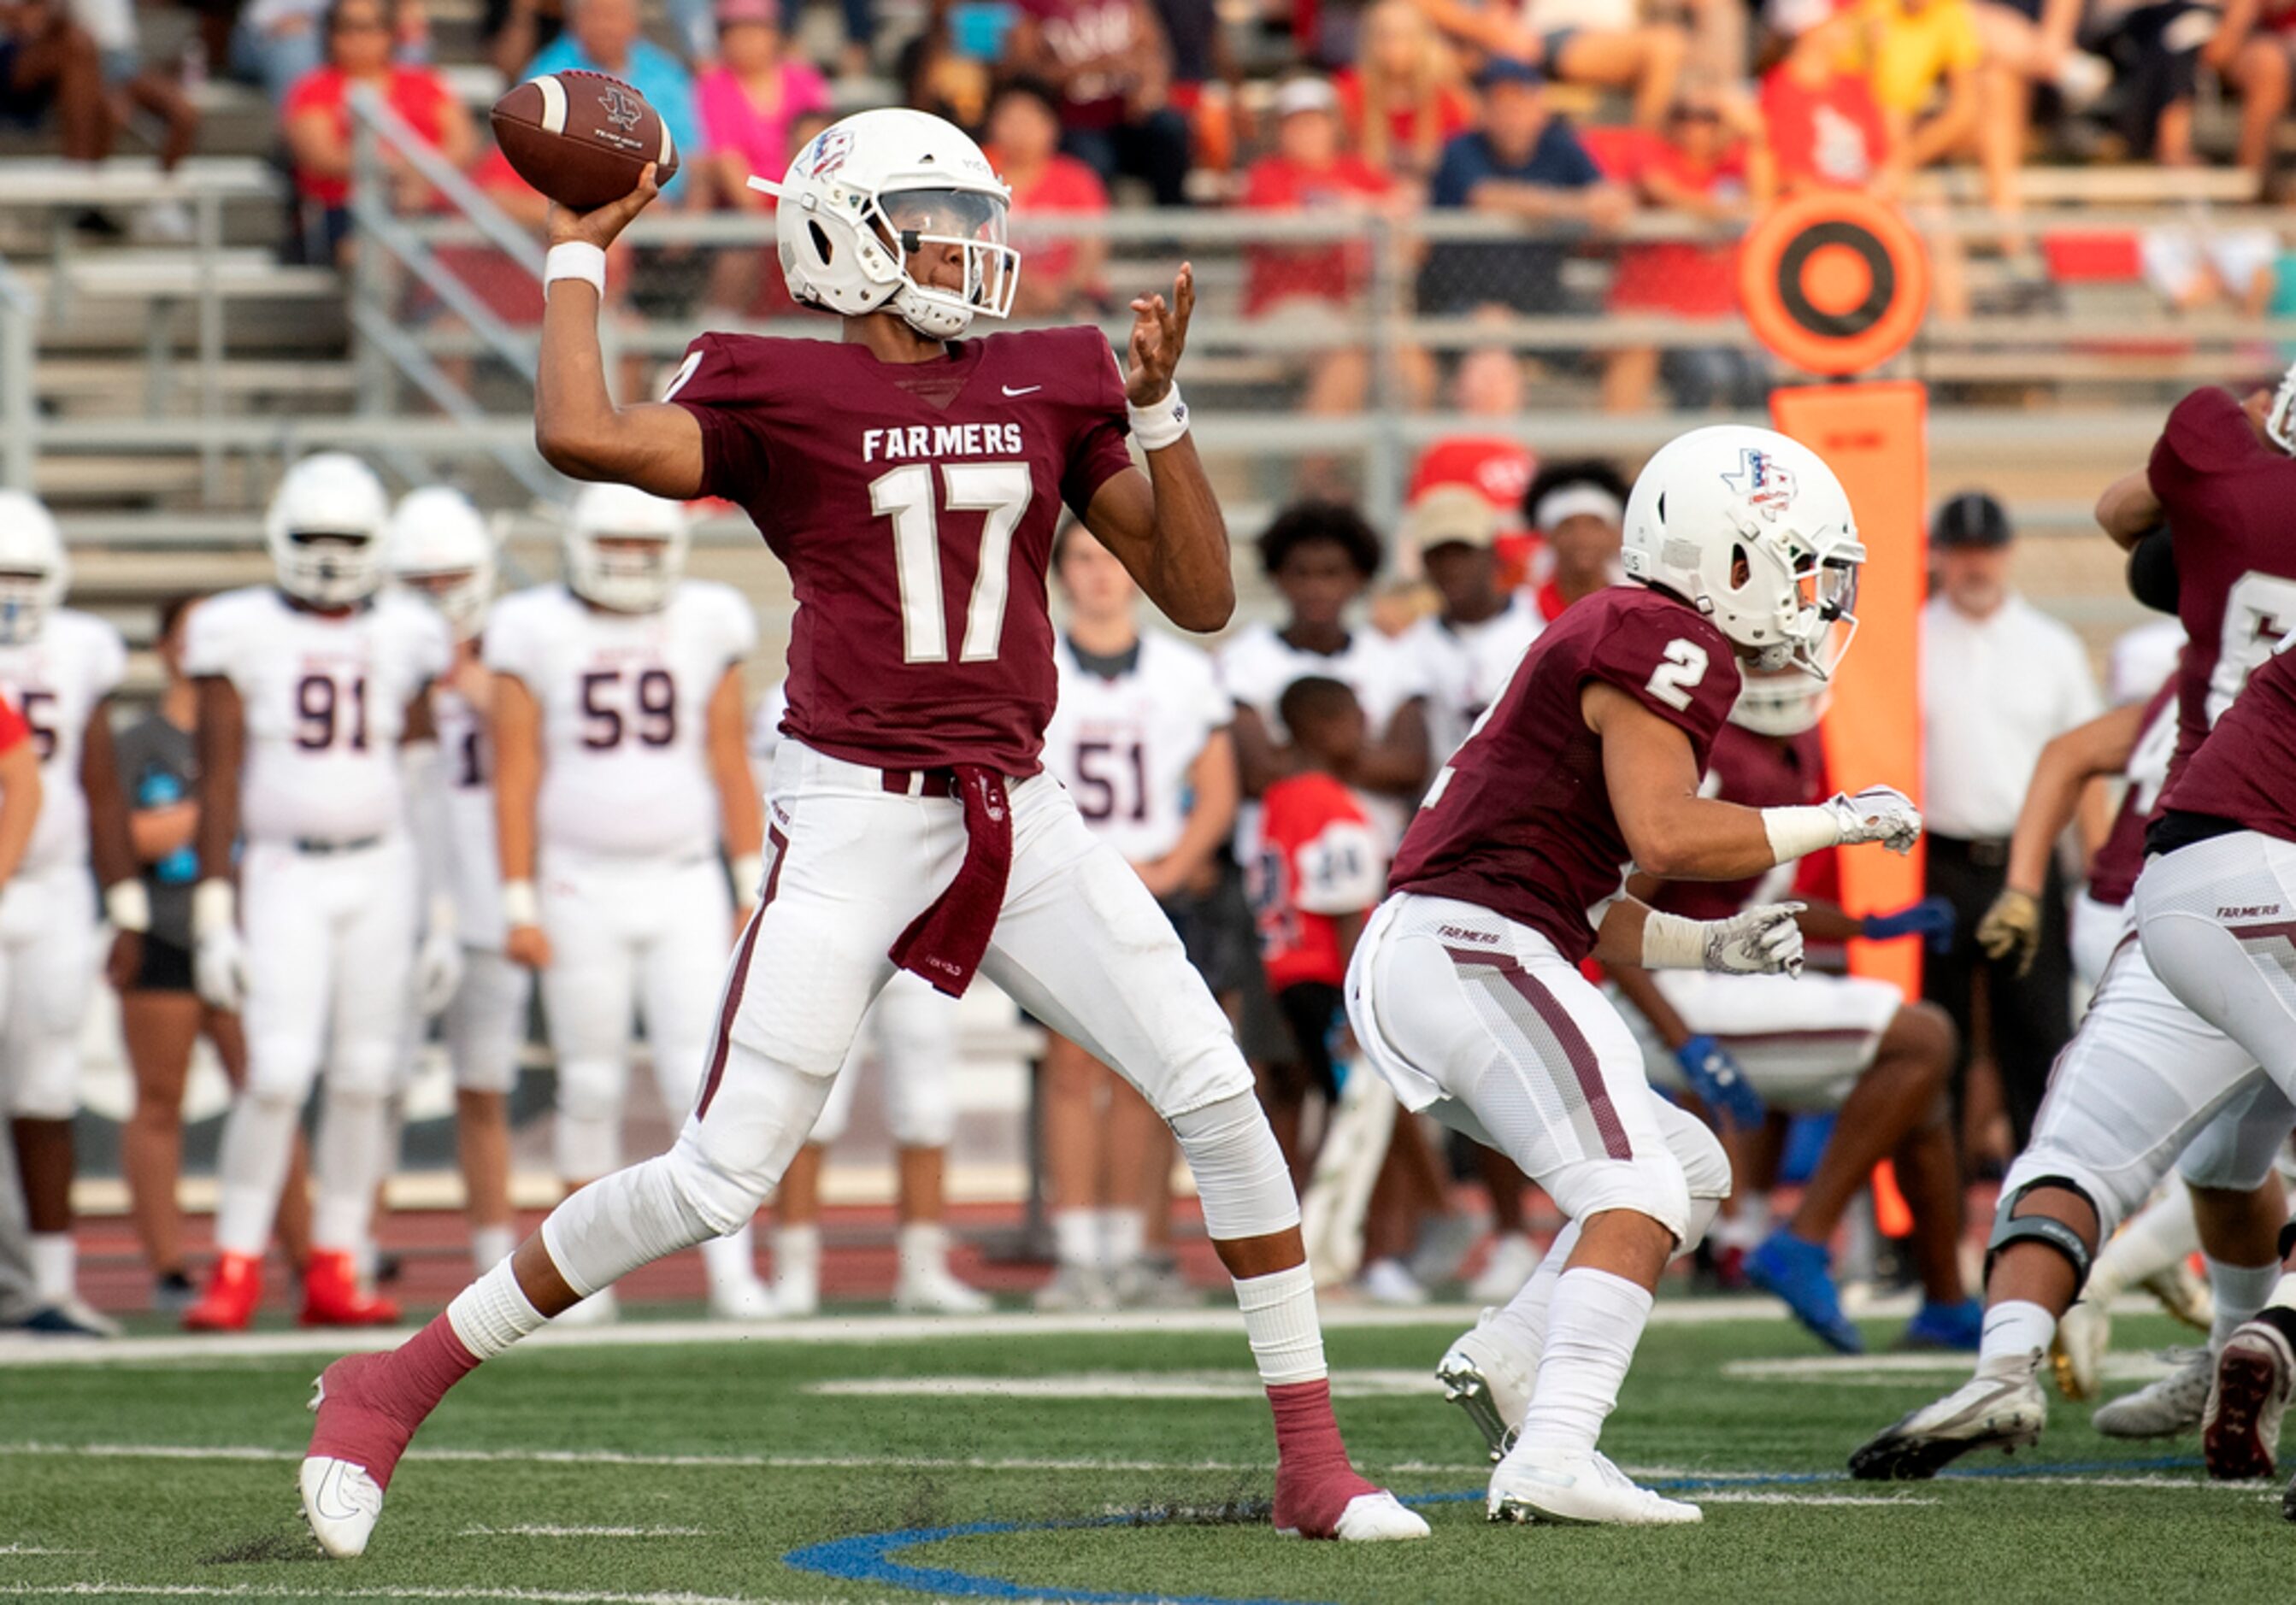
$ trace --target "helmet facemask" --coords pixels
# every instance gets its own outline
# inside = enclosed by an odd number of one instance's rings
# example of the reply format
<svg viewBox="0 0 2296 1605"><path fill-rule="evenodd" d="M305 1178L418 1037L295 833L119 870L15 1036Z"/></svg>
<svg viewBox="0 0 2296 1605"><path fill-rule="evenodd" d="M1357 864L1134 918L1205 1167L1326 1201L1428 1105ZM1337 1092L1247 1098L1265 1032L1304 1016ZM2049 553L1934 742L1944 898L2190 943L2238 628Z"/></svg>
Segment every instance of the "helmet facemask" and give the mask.
<svg viewBox="0 0 2296 1605"><path fill-rule="evenodd" d="M321 607L348 607L369 598L379 586L382 577L380 542L370 531L288 529L277 554L278 580L283 589L302 601Z"/></svg>
<svg viewBox="0 0 2296 1605"><path fill-rule="evenodd" d="M637 614L657 611L665 606L682 575L682 553L673 553L673 541L659 534L597 530L583 532L569 545L569 586L584 600L610 611Z"/></svg>
<svg viewBox="0 0 2296 1605"><path fill-rule="evenodd" d="M448 569L401 571L396 577L399 584L422 595L444 618L458 644L475 638L480 631L491 598L494 579L490 572L476 568Z"/></svg>
<svg viewBox="0 0 2296 1605"><path fill-rule="evenodd" d="M2284 375L2268 408L2264 426L2265 433L2274 446L2285 454L2296 456L2296 364L2292 364Z"/></svg>
<svg viewBox="0 0 2296 1605"><path fill-rule="evenodd" d="M891 251L901 284L890 299L891 307L915 331L931 338L952 338L964 333L975 315L1009 316L1018 288L1020 257L1007 241L1008 202L1002 197L969 189L903 189L869 198L863 217ZM950 290L918 281L910 264L923 250L953 247L961 250L964 273L962 290Z"/></svg>
<svg viewBox="0 0 2296 1605"><path fill-rule="evenodd" d="M1848 536L1810 536L1789 528L1761 528L1742 531L1730 547L1727 582L1710 587L1706 604L1718 627L1735 643L1753 650L1747 660L1757 669L1772 671L1795 667L1822 682L1829 680L1856 634L1855 608L1858 568L1866 556L1862 544Z"/></svg>
<svg viewBox="0 0 2296 1605"><path fill-rule="evenodd" d="M0 645L21 645L38 639L48 615L61 599L57 576L50 572L19 569L0 571Z"/></svg>
<svg viewBox="0 0 2296 1605"><path fill-rule="evenodd" d="M1798 667L1774 673L1756 672L1743 676L1740 693L1728 716L1731 725L1772 738L1791 738L1815 728L1831 706L1831 686Z"/></svg>

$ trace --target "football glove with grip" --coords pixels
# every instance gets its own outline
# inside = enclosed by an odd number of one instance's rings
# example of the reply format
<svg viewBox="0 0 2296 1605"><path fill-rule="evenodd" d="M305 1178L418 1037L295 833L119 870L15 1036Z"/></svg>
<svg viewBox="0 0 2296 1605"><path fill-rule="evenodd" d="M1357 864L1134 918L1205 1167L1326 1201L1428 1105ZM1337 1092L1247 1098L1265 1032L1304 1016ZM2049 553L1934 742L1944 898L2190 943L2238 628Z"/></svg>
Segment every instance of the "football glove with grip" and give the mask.
<svg viewBox="0 0 2296 1605"><path fill-rule="evenodd" d="M1693 1090L1710 1110L1734 1126L1747 1130L1762 1123L1767 1111L1763 1101L1733 1055L1710 1035L1697 1035L1682 1044L1674 1053Z"/></svg>
<svg viewBox="0 0 2296 1605"><path fill-rule="evenodd" d="M1833 813L1840 827L1840 846L1880 842L1887 850L1901 856L1909 853L1922 832L1923 822L1920 812L1908 797L1890 787L1874 785L1852 795L1839 792L1824 806Z"/></svg>
<svg viewBox="0 0 2296 1605"><path fill-rule="evenodd" d="M2021 979L2029 973L2035 962L2041 937L2042 910L2038 900L2030 894L2006 887L1997 896L1979 923L1975 934L1977 943L1988 958L1997 962L2013 960L2017 977Z"/></svg>
<svg viewBox="0 0 2296 1605"><path fill-rule="evenodd" d="M201 881L193 889L192 922L194 938L193 972L194 990L209 1006L226 1012L238 1012L243 1004L248 985L248 953L236 924L236 891L228 880L211 879Z"/></svg>
<svg viewBox="0 0 2296 1605"><path fill-rule="evenodd" d="M1807 905L1798 902L1757 905L1727 919L1704 922L1703 969L1713 972L1744 974L1786 973L1800 976L1803 962L1803 937L1796 917Z"/></svg>
<svg viewBox="0 0 2296 1605"><path fill-rule="evenodd" d="M433 927L426 932L417 950L413 973L414 987L418 1011L425 1018L434 1017L445 1009L460 986L465 968L461 946L454 929Z"/></svg>

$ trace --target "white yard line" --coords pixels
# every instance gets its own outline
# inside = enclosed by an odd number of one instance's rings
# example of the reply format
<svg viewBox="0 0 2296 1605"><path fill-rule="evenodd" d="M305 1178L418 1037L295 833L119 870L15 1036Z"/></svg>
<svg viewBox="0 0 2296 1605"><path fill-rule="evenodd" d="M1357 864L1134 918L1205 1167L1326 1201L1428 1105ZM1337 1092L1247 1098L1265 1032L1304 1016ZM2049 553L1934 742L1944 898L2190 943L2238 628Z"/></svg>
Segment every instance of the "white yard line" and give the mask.
<svg viewBox="0 0 2296 1605"><path fill-rule="evenodd" d="M414 1448L404 1458L414 1462L539 1464L714 1470L875 1470L951 1471L1271 1472L1272 1462L1158 1461L1080 1458L925 1457L858 1455L636 1454L607 1450L463 1450ZM300 1462L301 1450L240 1445L67 1445L0 1442L0 1458L73 1458L181 1461ZM1415 1462L1385 1469L1431 1472L1474 1470L1472 1465L1436 1465Z"/></svg>
<svg viewBox="0 0 2296 1605"><path fill-rule="evenodd" d="M1810 1494L1780 1491L1741 1491L1698 1489L1669 1495L1700 1504L1722 1503L1804 1506L1889 1507L1909 1508L1940 1504L1939 1499L1926 1497Z"/></svg>
<svg viewBox="0 0 2296 1605"><path fill-rule="evenodd" d="M1848 1386L1903 1387L1908 1380L1932 1376L1943 1380L1964 1380L1972 1370L1973 1355L1951 1351L1851 1355L1827 1355L1729 1360L1720 1367L1722 1376L1736 1380L1818 1383ZM2148 1381L2169 1375L2174 1367L2158 1353L2123 1351L2106 1355L2100 1370L2106 1380Z"/></svg>
<svg viewBox="0 0 2296 1605"><path fill-rule="evenodd" d="M1253 1376L1242 1372L1108 1371L1029 1377L955 1376L833 1378L804 1385L803 1392L827 1396L969 1397L1160 1400L1258 1399L1264 1394L1263 1385ZM1442 1389L1431 1370L1416 1369L1334 1369L1329 1379L1335 1397L1380 1397L1435 1396Z"/></svg>
<svg viewBox="0 0 2296 1605"><path fill-rule="evenodd" d="M677 1538L720 1535L713 1529L681 1527L588 1526L538 1524L521 1524L501 1527L476 1525L459 1530L458 1537L529 1537Z"/></svg>
<svg viewBox="0 0 2296 1605"><path fill-rule="evenodd" d="M406 1585L332 1589L308 1585L173 1585L80 1581L59 1584L12 1585L7 1597L137 1597L223 1599L319 1599L323 1600L519 1601L532 1605L808 1605L812 1602L676 1592L644 1593Z"/></svg>

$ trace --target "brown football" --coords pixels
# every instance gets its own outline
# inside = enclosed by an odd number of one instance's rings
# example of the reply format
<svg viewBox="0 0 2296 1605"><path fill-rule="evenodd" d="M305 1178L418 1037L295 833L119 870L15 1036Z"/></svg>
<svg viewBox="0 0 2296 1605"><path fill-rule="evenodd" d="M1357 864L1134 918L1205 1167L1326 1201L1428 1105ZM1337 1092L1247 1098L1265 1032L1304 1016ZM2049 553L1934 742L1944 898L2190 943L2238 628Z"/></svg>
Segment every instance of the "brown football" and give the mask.
<svg viewBox="0 0 2296 1605"><path fill-rule="evenodd" d="M518 84L496 103L489 117L494 134L510 166L539 192L577 211L586 211L624 197L636 188L644 164L657 162L657 183L667 184L680 160L673 139L655 110L632 87L605 74L571 69Z"/></svg>

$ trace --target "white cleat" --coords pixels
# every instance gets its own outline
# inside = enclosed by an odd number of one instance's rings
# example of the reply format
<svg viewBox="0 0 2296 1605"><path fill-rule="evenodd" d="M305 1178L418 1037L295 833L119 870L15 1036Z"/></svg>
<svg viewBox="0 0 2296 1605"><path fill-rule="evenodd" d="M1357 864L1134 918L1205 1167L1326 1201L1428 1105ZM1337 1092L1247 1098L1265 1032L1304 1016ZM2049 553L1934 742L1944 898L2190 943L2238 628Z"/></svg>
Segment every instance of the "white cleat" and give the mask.
<svg viewBox="0 0 2296 1605"><path fill-rule="evenodd" d="M1493 1324L1494 1311L1486 1310L1476 1326L1457 1339L1439 1361L1435 1376L1444 1388L1447 1401L1458 1404L1485 1439L1492 1462L1498 1462L1513 1445L1535 1390L1538 1357L1526 1355L1503 1339Z"/></svg>
<svg viewBox="0 0 2296 1605"><path fill-rule="evenodd" d="M754 1322L775 1320L785 1313L777 1301L775 1290L760 1278L752 1275L745 1278L731 1278L709 1290L708 1306L711 1319L736 1322Z"/></svg>
<svg viewBox="0 0 2296 1605"><path fill-rule="evenodd" d="M1370 1542L1409 1540L1428 1537L1431 1532L1424 1519L1401 1503L1390 1492L1382 1490L1357 1495L1349 1502L1339 1520L1334 1535L1341 1542Z"/></svg>
<svg viewBox="0 0 2296 1605"><path fill-rule="evenodd" d="M2014 1377L1978 1375L1948 1396L1906 1416L1854 1452L1849 1463L1853 1478L1861 1480L1915 1480L1929 1478L1951 1462L1978 1448L1998 1447L2005 1453L2038 1442L2046 1421L2046 1400L2036 1375L2030 1372Z"/></svg>
<svg viewBox="0 0 2296 1605"><path fill-rule="evenodd" d="M2102 1361L2110 1346L2111 1316L2103 1301L2085 1299L2071 1306L2059 1320L2049 1353L2050 1367L2060 1391L2068 1400L2079 1401L2094 1398L2098 1391Z"/></svg>
<svg viewBox="0 0 2296 1605"><path fill-rule="evenodd" d="M1065 1263L1057 1267L1054 1278L1035 1292L1032 1307L1042 1313L1076 1313L1111 1311L1119 1306L1117 1291L1110 1277L1097 1267Z"/></svg>
<svg viewBox="0 0 2296 1605"><path fill-rule="evenodd" d="M1669 1499L1634 1483L1600 1452L1533 1448L1512 1451L1490 1479L1486 1514L1491 1521L1547 1522L1566 1524L1652 1526L1695 1524L1703 1519L1698 1506Z"/></svg>
<svg viewBox="0 0 2296 1605"><path fill-rule="evenodd" d="M770 1294L779 1316L785 1318L808 1318L818 1314L820 1307L819 1284L817 1275L792 1273L775 1275L770 1288Z"/></svg>
<svg viewBox="0 0 2296 1605"><path fill-rule="evenodd" d="M2091 1421L2099 1432L2116 1438L2136 1439L2178 1437L2201 1428L2216 1369L2210 1352L2205 1347L2174 1350L2169 1356L2177 1366L2170 1374L2097 1408Z"/></svg>
<svg viewBox="0 0 2296 1605"><path fill-rule="evenodd" d="M556 1328L594 1327L611 1324L619 1321L619 1300L613 1289L610 1287L590 1296L552 1319L550 1324Z"/></svg>
<svg viewBox="0 0 2296 1605"><path fill-rule="evenodd" d="M383 1492L362 1467L336 1458L321 1456L304 1459L299 1470L301 1504L308 1527L323 1551L332 1559L351 1559L362 1555L378 1519L383 1501Z"/></svg>
<svg viewBox="0 0 2296 1605"><path fill-rule="evenodd" d="M1536 1244L1524 1233L1507 1233L1496 1239L1482 1270L1467 1288L1468 1298L1488 1305L1505 1305L1519 1293L1539 1265L1542 1257Z"/></svg>
<svg viewBox="0 0 2296 1605"><path fill-rule="evenodd" d="M2136 1284L2158 1300L2166 1313L2177 1321L2203 1333L2210 1331L2214 1319L2213 1295L2206 1281L2197 1274L2185 1261L2180 1259Z"/></svg>
<svg viewBox="0 0 2296 1605"><path fill-rule="evenodd" d="M1371 1302L1393 1306L1415 1306L1430 1303L1430 1294L1404 1263L1395 1258L1382 1258L1365 1267L1359 1279L1358 1289Z"/></svg>
<svg viewBox="0 0 2296 1605"><path fill-rule="evenodd" d="M994 1301L988 1295L961 1282L945 1268L904 1271L898 1277L893 1295L893 1309L905 1314L981 1314L993 1310Z"/></svg>

